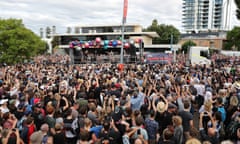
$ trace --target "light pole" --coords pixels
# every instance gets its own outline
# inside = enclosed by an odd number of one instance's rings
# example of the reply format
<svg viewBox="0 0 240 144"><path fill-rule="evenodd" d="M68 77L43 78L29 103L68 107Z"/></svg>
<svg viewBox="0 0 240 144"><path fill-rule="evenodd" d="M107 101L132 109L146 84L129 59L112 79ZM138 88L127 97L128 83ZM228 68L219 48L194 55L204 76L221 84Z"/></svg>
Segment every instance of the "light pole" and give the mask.
<svg viewBox="0 0 240 144"><path fill-rule="evenodd" d="M171 33L171 38L170 42L171 46L171 51L173 51L174 56L173 54L174 58L173 56L174 59L173 60L174 64L176 61L176 51L173 47L173 35Z"/></svg>

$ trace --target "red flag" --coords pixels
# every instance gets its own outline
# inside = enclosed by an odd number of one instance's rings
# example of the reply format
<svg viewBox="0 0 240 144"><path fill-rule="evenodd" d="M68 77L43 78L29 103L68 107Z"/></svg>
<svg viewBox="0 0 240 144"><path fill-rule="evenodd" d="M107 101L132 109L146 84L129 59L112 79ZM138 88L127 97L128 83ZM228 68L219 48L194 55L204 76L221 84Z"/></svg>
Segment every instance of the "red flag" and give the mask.
<svg viewBox="0 0 240 144"><path fill-rule="evenodd" d="M123 13L123 21L125 24L127 15L128 4L128 0L124 0L124 4Z"/></svg>

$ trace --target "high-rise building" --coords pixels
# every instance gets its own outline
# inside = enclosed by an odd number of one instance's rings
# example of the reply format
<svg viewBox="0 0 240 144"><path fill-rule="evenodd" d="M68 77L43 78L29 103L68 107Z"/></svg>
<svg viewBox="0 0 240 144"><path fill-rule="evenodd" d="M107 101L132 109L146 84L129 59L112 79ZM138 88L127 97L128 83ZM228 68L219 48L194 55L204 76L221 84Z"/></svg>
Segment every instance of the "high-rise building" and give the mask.
<svg viewBox="0 0 240 144"><path fill-rule="evenodd" d="M230 27L231 7L232 0L183 0L183 26L186 32L192 32L213 31L222 31L229 30Z"/></svg>

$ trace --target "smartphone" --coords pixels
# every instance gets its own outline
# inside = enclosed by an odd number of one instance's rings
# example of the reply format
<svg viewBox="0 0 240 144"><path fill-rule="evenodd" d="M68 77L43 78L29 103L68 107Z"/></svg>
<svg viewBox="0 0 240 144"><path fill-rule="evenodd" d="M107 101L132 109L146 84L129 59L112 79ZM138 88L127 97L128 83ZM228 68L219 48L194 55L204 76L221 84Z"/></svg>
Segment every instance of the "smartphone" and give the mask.
<svg viewBox="0 0 240 144"><path fill-rule="evenodd" d="M137 131L138 136L139 135L141 135L141 132L139 128Z"/></svg>

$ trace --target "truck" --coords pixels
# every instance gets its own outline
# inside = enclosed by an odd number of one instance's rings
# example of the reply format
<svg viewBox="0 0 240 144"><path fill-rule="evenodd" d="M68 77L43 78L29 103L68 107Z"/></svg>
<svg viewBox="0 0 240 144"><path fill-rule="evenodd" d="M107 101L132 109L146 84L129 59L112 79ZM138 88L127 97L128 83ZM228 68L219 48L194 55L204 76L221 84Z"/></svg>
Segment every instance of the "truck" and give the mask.
<svg viewBox="0 0 240 144"><path fill-rule="evenodd" d="M207 58L211 57L210 56L209 47L193 46L191 48L190 46L189 53L189 61L190 61L192 65L196 65L196 64L200 65L207 64L205 65L209 65L211 64L211 60Z"/></svg>

